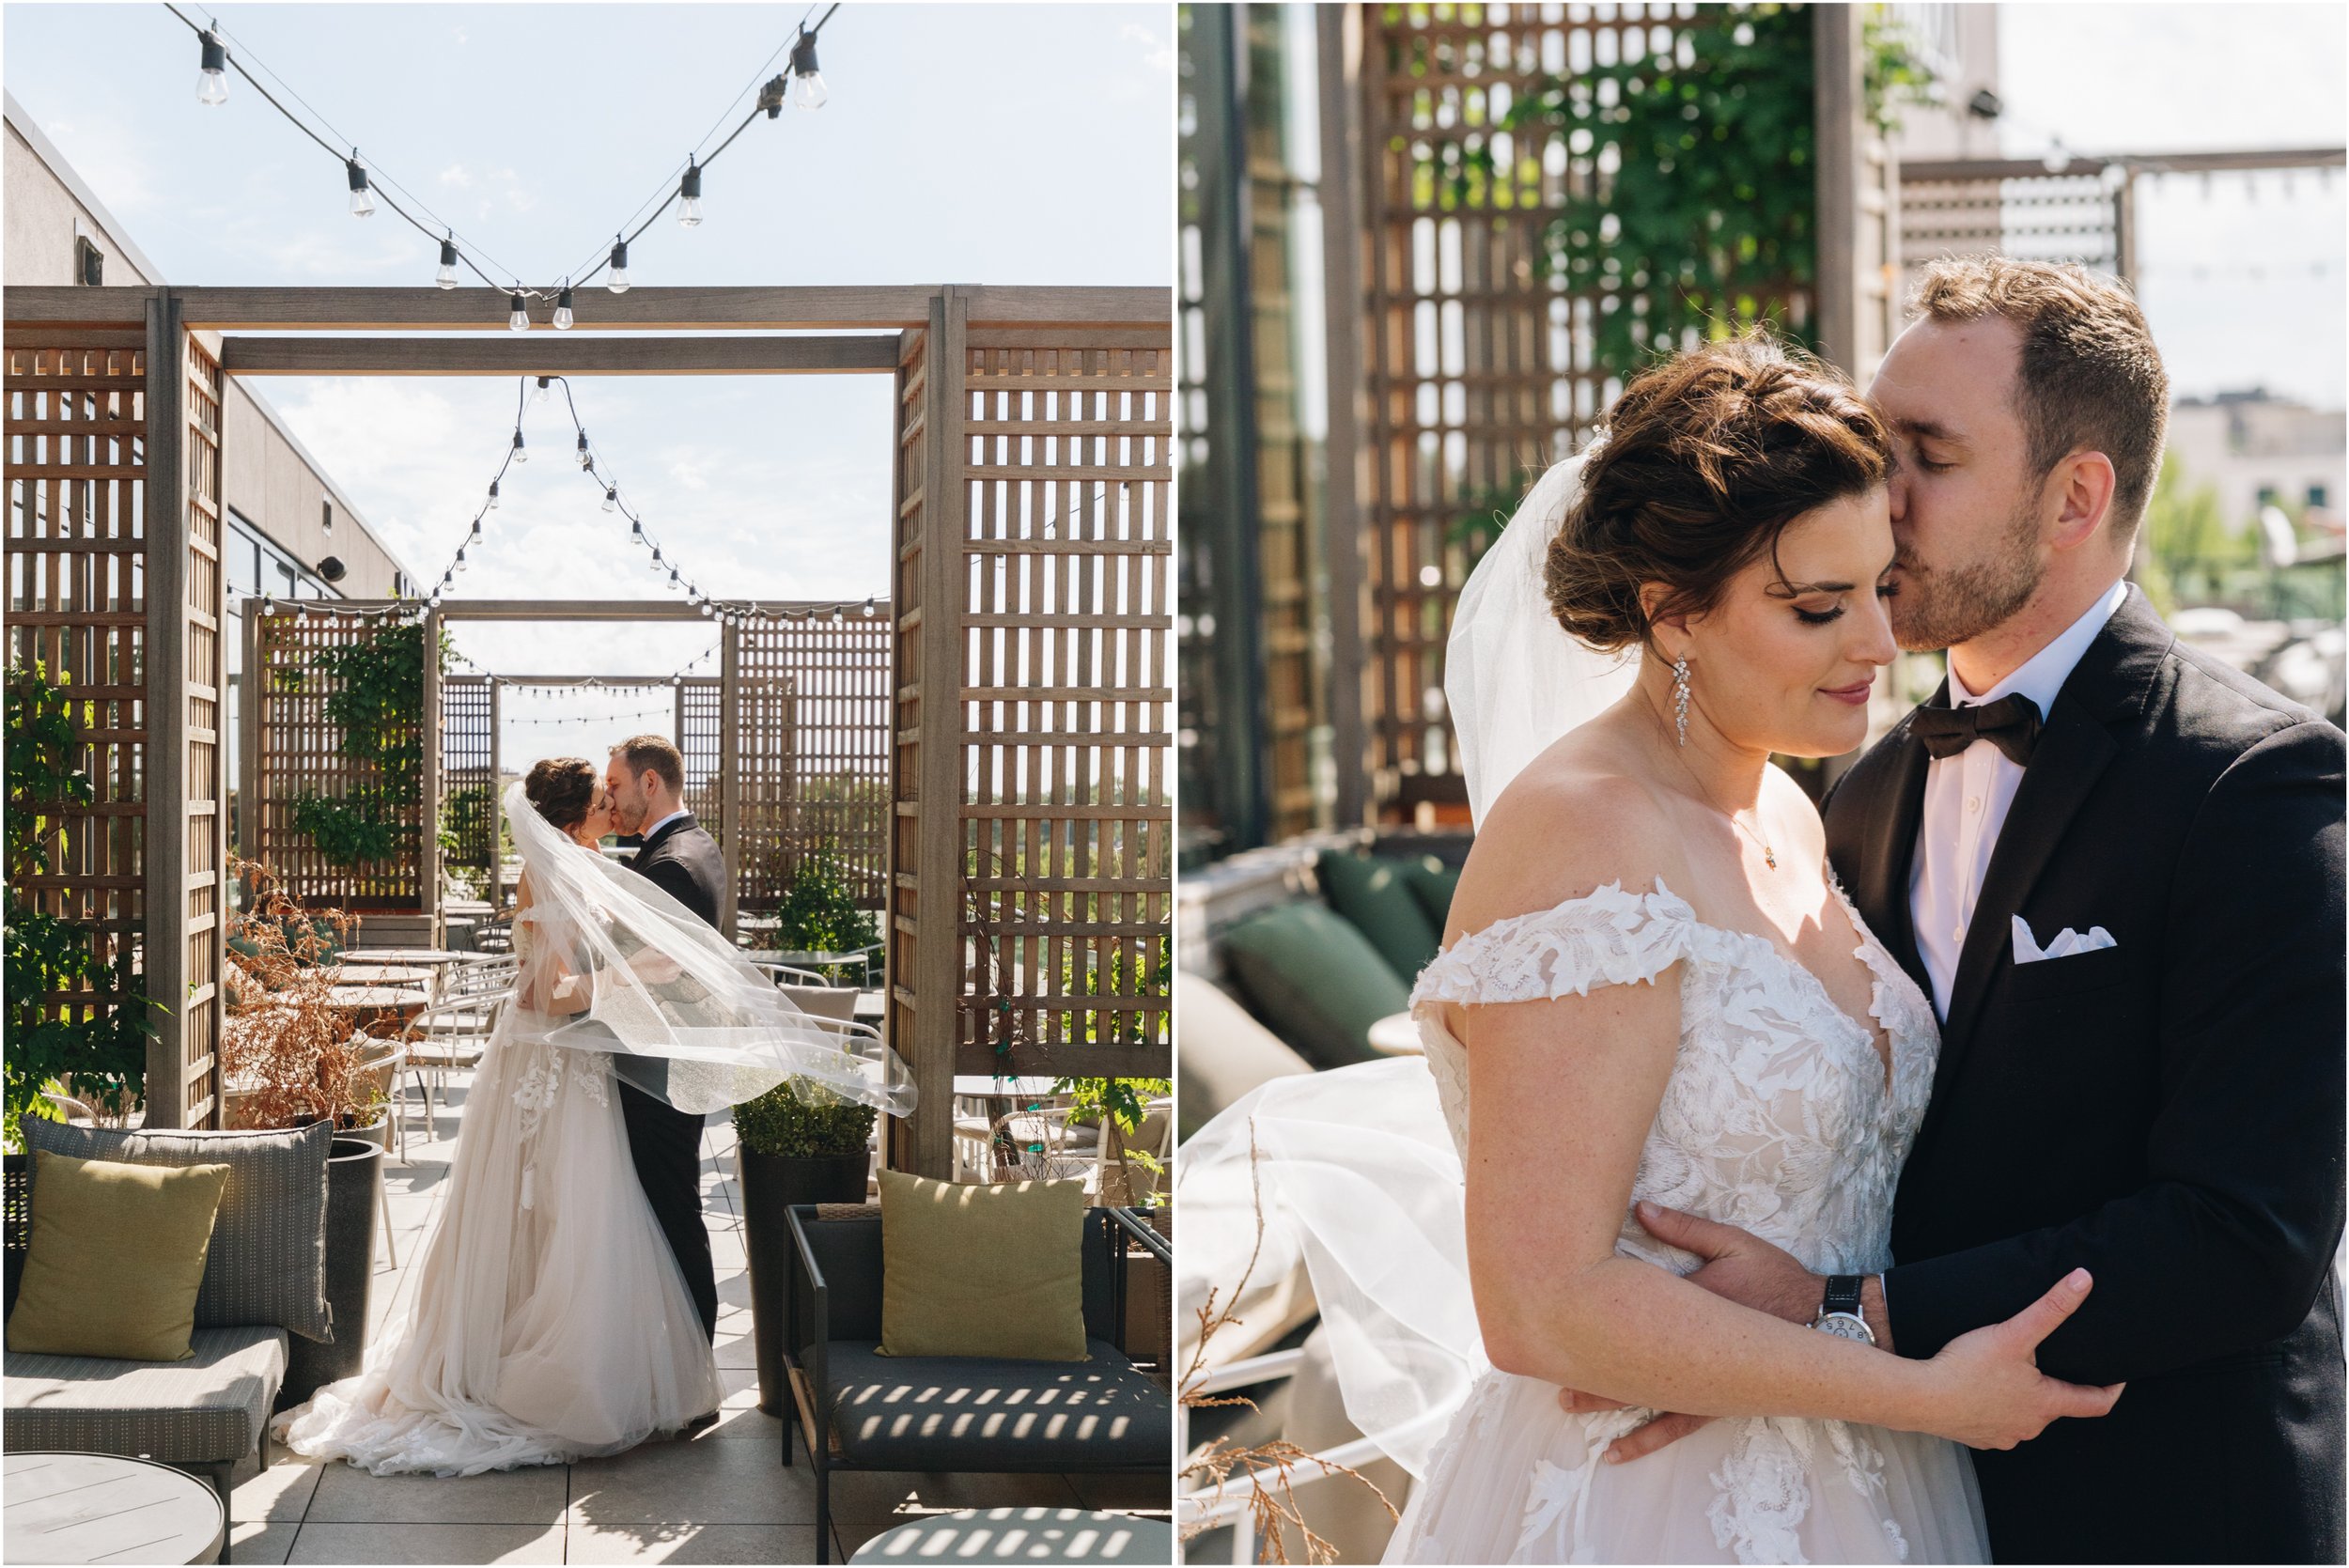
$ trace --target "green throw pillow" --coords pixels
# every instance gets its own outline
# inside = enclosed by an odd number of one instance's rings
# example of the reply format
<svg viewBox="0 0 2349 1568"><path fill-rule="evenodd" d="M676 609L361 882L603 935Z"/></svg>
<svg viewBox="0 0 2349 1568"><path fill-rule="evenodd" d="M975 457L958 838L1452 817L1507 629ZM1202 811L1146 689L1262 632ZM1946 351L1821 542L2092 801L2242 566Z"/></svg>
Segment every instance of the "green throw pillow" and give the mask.
<svg viewBox="0 0 2349 1568"><path fill-rule="evenodd" d="M884 1275L881 1355L895 1357L988 1358L1051 1361L1081 1361L1089 1358L1082 1306L1082 1250L1086 1200L1081 1180L977 1185L944 1182L885 1170L879 1173Z"/></svg>
<svg viewBox="0 0 2349 1568"><path fill-rule="evenodd" d="M1408 987L1359 929L1319 903L1299 901L1277 907L1239 921L1221 939L1228 969L1251 1009L1283 1040L1316 1067L1332 1067L1377 1058L1367 1040L1371 1024L1408 1008Z"/></svg>
<svg viewBox="0 0 2349 1568"><path fill-rule="evenodd" d="M1316 863L1316 877L1331 908L1361 930L1397 975L1408 985L1436 955L1441 931L1430 925L1425 911L1408 885L1412 862L1393 857L1362 856L1344 852L1324 852Z"/></svg>
<svg viewBox="0 0 2349 1568"><path fill-rule="evenodd" d="M1449 910L1461 877L1461 868L1447 865L1435 855L1417 857L1409 863L1405 877L1408 887L1426 915L1439 940L1447 925Z"/></svg>
<svg viewBox="0 0 2349 1568"><path fill-rule="evenodd" d="M32 1194L32 1228L16 1306L7 1324L7 1346L12 1352L169 1362L189 1359L195 1308L215 1217L231 1170L226 1163L167 1167L81 1159L36 1148L37 1173Z"/></svg>

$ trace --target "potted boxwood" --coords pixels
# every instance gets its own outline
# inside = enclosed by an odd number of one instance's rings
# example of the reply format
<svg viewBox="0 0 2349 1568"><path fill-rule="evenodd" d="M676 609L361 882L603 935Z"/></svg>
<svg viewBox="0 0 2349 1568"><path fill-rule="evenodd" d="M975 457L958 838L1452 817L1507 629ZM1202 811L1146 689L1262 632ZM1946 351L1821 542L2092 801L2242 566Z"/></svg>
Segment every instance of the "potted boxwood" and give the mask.
<svg viewBox="0 0 2349 1568"><path fill-rule="evenodd" d="M796 1289L796 1256L786 1221L789 1206L801 1203L857 1203L865 1201L875 1109L837 1097L820 1086L796 1078L733 1110L735 1124L761 1411L788 1418L791 1405L784 1351Z"/></svg>

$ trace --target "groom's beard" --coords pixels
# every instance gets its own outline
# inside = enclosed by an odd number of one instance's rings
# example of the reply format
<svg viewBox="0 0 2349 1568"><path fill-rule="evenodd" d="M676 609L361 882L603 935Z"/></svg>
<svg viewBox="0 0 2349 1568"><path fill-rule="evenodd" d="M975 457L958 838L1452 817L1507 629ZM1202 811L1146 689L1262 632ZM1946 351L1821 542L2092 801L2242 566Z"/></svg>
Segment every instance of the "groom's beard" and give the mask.
<svg viewBox="0 0 2349 1568"><path fill-rule="evenodd" d="M2011 619L2034 596L2046 571L2036 553L2038 520L2028 502L2007 520L1988 556L1955 568L1928 568L1905 552L1897 552L1895 565L1901 574L1899 590L1890 603L1891 627L1898 645L1908 651L1941 650L1971 641Z"/></svg>

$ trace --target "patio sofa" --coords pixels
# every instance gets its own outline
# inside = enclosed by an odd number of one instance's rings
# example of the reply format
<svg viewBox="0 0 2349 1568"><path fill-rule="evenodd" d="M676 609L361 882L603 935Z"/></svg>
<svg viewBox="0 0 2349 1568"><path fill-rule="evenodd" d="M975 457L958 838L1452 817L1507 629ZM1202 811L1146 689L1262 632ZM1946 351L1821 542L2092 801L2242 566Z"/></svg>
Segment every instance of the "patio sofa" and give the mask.
<svg viewBox="0 0 2349 1568"><path fill-rule="evenodd" d="M1140 1473L1165 1477L1173 1435L1173 1396L1126 1354L1127 1242L1136 1241L1170 1270L1173 1256L1165 1239L1128 1209L1085 1209L1081 1264L1082 1312L1089 1358L1082 1361L1035 1361L968 1357L882 1357L879 1351L885 1276L879 1204L803 1204L789 1210L789 1226L801 1265L786 1325L798 1430L808 1450L817 1484L817 1562L828 1561L831 1519L829 1478L834 1471ZM793 1463L795 1423L786 1418L782 1460Z"/></svg>
<svg viewBox="0 0 2349 1568"><path fill-rule="evenodd" d="M226 1502L235 1467L249 1453L268 1467L268 1419L289 1361L289 1330L313 1338L331 1337L331 1312L324 1295L324 1218L332 1123L290 1132L127 1132L40 1122L26 1124L27 1156L10 1157L5 1187L6 1308L13 1314L30 1241L33 1180L30 1149L45 1148L75 1157L164 1165L219 1162L230 1165L196 1303L191 1358L172 1363L6 1352L4 1445L10 1451L56 1450L144 1457L204 1474Z"/></svg>

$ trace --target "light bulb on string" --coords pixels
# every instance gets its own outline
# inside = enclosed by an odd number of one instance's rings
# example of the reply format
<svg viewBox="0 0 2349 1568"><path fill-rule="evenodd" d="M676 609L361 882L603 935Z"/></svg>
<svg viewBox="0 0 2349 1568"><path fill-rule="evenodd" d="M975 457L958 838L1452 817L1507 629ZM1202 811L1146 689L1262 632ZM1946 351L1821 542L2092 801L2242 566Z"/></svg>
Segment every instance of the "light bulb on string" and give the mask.
<svg viewBox="0 0 2349 1568"><path fill-rule="evenodd" d="M669 574L669 583L674 588L680 584L680 572L673 567Z"/></svg>
<svg viewBox="0 0 2349 1568"><path fill-rule="evenodd" d="M350 210L352 216L363 218L373 214L375 206L370 190L367 172L358 160L354 149L352 157L346 160L350 197Z"/></svg>
<svg viewBox="0 0 2349 1568"><path fill-rule="evenodd" d="M641 520L631 519L631 540L640 544L646 542Z"/></svg>
<svg viewBox="0 0 2349 1568"><path fill-rule="evenodd" d="M500 504L500 489L498 481L492 480L489 488L488 498L488 509L496 509Z"/></svg>
<svg viewBox="0 0 2349 1568"><path fill-rule="evenodd" d="M872 618L876 613L876 596L868 596L863 607L863 613L866 618Z"/></svg>
<svg viewBox="0 0 2349 1568"><path fill-rule="evenodd" d="M678 221L681 226L689 228L699 225L703 222L700 204L701 194L701 171L697 163L689 156L689 169L681 176L679 188L680 203Z"/></svg>
<svg viewBox="0 0 2349 1568"><path fill-rule="evenodd" d="M792 50L791 71L793 79L793 101L800 109L811 112L821 109L829 100L829 90L817 66L816 35L803 33Z"/></svg>
<svg viewBox="0 0 2349 1568"><path fill-rule="evenodd" d="M540 376L536 378L535 389L531 395L528 405L532 408L536 408L545 403L549 399L552 377Z"/></svg>
<svg viewBox="0 0 2349 1568"><path fill-rule="evenodd" d="M215 35L209 30L200 35L201 57L198 102L204 106L216 106L226 102L228 95L226 75L226 55L225 46Z"/></svg>
<svg viewBox="0 0 2349 1568"><path fill-rule="evenodd" d="M529 331L530 323L524 296L519 290L509 293L509 330L519 333Z"/></svg>
<svg viewBox="0 0 2349 1568"><path fill-rule="evenodd" d="M616 487L607 487L601 510L607 513L616 511Z"/></svg>
<svg viewBox="0 0 2349 1568"><path fill-rule="evenodd" d="M558 292L557 303L552 318L552 327L558 331L569 331L574 324L573 297L571 288L566 284Z"/></svg>
<svg viewBox="0 0 2349 1568"><path fill-rule="evenodd" d="M468 563L466 550L461 546L456 554L453 567L454 571L461 573L467 568Z"/></svg>
<svg viewBox="0 0 2349 1568"><path fill-rule="evenodd" d="M528 457L524 438L521 430L518 427L513 436L511 451L511 462L521 463L528 461Z"/></svg>
<svg viewBox="0 0 2349 1568"><path fill-rule="evenodd" d="M444 290L456 288L459 285L458 266L459 255L452 236L440 242L440 261L435 279L437 286Z"/></svg>
<svg viewBox="0 0 2349 1568"><path fill-rule="evenodd" d="M583 469L592 467L592 459L587 438L583 429L578 434L576 450L578 465Z"/></svg>
<svg viewBox="0 0 2349 1568"><path fill-rule="evenodd" d="M477 517L473 520L469 537L477 540L482 536L481 520Z"/></svg>
<svg viewBox="0 0 2349 1568"><path fill-rule="evenodd" d="M845 616L843 612L839 607L835 607L832 613L831 618L832 624L837 626L845 623Z"/></svg>
<svg viewBox="0 0 2349 1568"><path fill-rule="evenodd" d="M613 293L625 293L630 286L628 274L628 246L625 240L616 240L610 254L607 287Z"/></svg>

